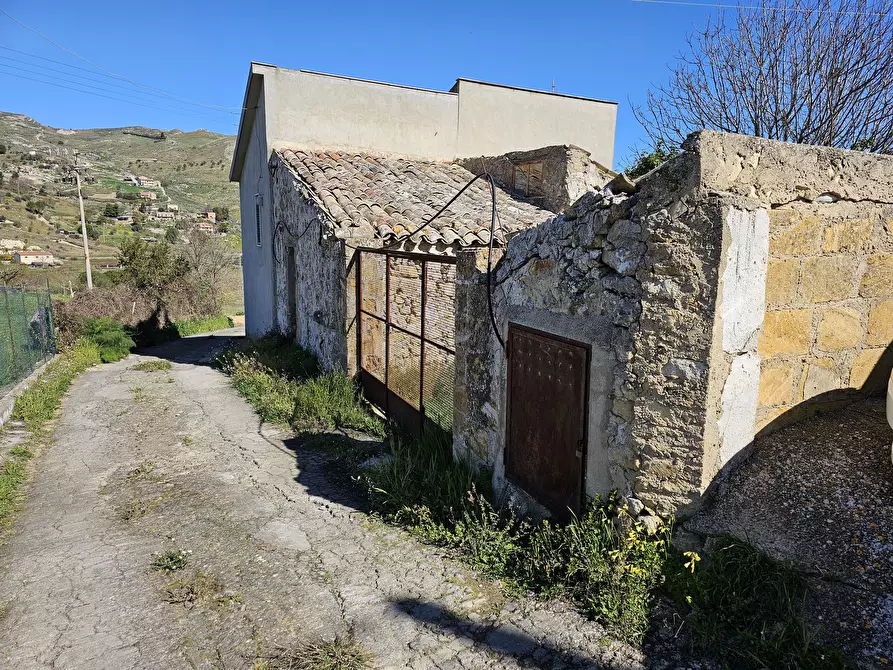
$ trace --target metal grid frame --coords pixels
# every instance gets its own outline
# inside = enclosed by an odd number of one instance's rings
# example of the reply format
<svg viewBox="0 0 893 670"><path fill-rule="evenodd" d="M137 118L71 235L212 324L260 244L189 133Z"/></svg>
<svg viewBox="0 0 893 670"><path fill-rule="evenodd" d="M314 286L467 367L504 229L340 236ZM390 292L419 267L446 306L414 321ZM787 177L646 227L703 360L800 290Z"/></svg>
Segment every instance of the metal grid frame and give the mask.
<svg viewBox="0 0 893 670"><path fill-rule="evenodd" d="M454 363L456 350L429 338L427 318L428 304L428 270L430 264L449 265L456 266L456 257L373 248L358 248L356 252L356 357L359 379L368 399L382 408L387 416L393 418L408 432L419 436L435 424L426 417L425 406L426 371L426 348L431 347L443 353L449 362ZM416 333L395 323L391 313L392 297L392 261L395 257L420 263L421 290L420 295L420 332ZM412 398L402 398L393 390L391 382L391 334L392 330L419 342L419 372L418 395ZM383 255L385 262L385 313L383 317L364 308L363 303L363 254ZM373 374L363 368L363 321L366 317L384 325L385 348L384 355L384 383Z"/></svg>

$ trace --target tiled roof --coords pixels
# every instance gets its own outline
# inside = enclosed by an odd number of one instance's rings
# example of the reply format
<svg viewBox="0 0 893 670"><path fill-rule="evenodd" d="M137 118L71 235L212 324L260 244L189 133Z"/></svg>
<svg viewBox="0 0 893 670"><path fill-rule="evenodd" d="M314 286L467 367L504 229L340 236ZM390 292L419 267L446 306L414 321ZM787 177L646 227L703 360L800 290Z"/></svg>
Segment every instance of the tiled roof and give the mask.
<svg viewBox="0 0 893 670"><path fill-rule="evenodd" d="M310 191L313 198L324 208L334 222L337 237L376 239L391 242L411 237L412 242L442 243L461 246L478 246L488 244L491 219L491 198L488 184L483 178L476 181L441 215L417 234L411 235L460 190L475 175L456 164L346 153L281 150L278 154ZM495 241L502 243L514 233L538 224L552 216L550 212L513 197L497 187L498 230Z"/></svg>

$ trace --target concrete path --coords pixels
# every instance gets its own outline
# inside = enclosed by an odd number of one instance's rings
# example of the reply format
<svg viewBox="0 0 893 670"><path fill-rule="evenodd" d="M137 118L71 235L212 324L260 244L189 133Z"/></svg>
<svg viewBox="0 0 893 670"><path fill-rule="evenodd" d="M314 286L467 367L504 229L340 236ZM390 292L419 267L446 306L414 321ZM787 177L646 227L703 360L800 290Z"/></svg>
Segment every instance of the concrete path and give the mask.
<svg viewBox="0 0 893 670"><path fill-rule="evenodd" d="M806 604L814 625L821 627L820 638L847 651L863 667L888 667L893 661L893 468L889 457L893 433L886 420L884 399L866 399L834 412L825 413L757 440L753 457L733 474L711 508L684 523L684 528L706 537L727 533L746 540L779 559L793 562L810 576L811 590Z"/></svg>
<svg viewBox="0 0 893 670"><path fill-rule="evenodd" d="M231 340L199 336L176 342L154 352L173 361L172 369L145 373L131 369L145 354L92 369L79 378L66 398L56 430L56 443L42 456L14 534L0 548L0 667L13 669L251 668L278 649L294 649L306 642L351 636L366 648L377 668L455 668L576 667L637 668L646 661L639 652L605 638L604 631L562 604L506 600L497 587L435 550L365 516L346 488L326 476L326 457L263 425L220 373L202 363ZM150 569L154 554L168 550L187 550L187 567L169 574Z"/></svg>

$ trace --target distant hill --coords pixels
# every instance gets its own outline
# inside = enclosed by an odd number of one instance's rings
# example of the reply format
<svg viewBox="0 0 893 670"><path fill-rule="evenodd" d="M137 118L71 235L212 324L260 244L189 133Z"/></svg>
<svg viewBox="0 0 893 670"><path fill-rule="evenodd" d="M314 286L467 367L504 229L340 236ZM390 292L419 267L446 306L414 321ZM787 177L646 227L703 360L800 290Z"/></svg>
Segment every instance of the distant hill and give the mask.
<svg viewBox="0 0 893 670"><path fill-rule="evenodd" d="M76 289L84 267L77 196L70 169L77 153L78 165L85 167L83 191L86 220L95 269L116 265L119 245L127 238L163 239L171 227L186 232L207 208L228 209L228 218L218 218L215 225L219 232L229 231L226 243L236 250L240 249L238 185L227 181L235 137L204 131L185 132L137 127L73 130L51 128L23 115L0 112L0 240L15 240L32 247L52 252L60 266L25 271L25 279L39 283L48 278L54 292L62 293L72 286ZM150 185L138 185L124 179L127 173L150 180ZM9 253L0 249L0 264L9 262ZM154 209L164 209L169 218L162 218Z"/></svg>
<svg viewBox="0 0 893 670"><path fill-rule="evenodd" d="M0 111L0 142L14 151L35 151L42 155L49 155L63 161L73 161L75 151L81 152L81 163L88 165L99 184L118 178L126 171L160 180L167 195L172 202L189 211L198 211L205 207L228 206L232 220L239 220L238 184L228 182L229 167L236 137L202 130L187 132L134 127L72 130L52 128L23 115Z"/></svg>

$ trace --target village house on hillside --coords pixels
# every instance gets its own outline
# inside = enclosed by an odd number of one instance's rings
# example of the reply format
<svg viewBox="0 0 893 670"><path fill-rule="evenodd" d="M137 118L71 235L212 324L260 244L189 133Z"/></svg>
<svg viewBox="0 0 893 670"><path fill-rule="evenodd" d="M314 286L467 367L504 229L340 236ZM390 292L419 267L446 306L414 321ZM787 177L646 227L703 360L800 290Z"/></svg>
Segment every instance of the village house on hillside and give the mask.
<svg viewBox="0 0 893 670"><path fill-rule="evenodd" d="M44 251L24 251L18 250L13 253L13 262L24 265L50 265L54 264L54 257L52 253Z"/></svg>

